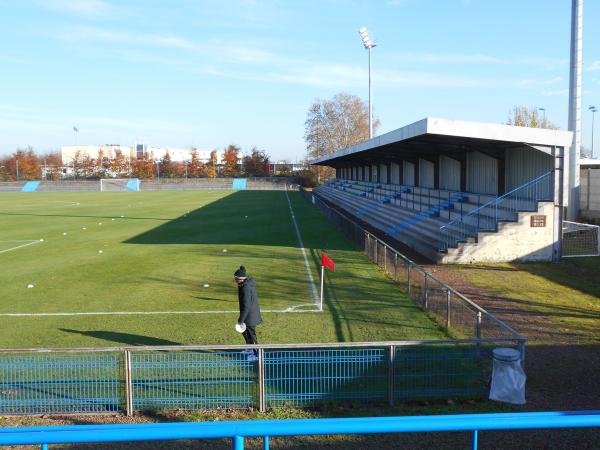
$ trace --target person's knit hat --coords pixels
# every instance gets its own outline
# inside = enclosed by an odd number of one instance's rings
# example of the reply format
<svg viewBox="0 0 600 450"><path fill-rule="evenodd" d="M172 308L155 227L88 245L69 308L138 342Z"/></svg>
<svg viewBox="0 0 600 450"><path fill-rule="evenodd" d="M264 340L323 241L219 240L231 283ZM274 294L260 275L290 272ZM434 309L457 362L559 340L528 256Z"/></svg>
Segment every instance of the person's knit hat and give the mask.
<svg viewBox="0 0 600 450"><path fill-rule="evenodd" d="M245 278L247 277L245 268L243 265L234 273L234 277L237 279Z"/></svg>

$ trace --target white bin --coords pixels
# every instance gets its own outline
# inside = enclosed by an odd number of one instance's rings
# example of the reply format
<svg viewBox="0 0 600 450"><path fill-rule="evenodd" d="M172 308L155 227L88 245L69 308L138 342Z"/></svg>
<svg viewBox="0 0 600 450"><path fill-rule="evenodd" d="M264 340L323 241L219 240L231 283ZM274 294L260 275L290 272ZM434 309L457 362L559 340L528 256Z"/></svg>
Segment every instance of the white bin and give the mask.
<svg viewBox="0 0 600 450"><path fill-rule="evenodd" d="M493 350L493 368L491 385L489 399L504 402L515 404L525 404L525 388L526 376L522 367L520 351L512 348L497 348Z"/></svg>

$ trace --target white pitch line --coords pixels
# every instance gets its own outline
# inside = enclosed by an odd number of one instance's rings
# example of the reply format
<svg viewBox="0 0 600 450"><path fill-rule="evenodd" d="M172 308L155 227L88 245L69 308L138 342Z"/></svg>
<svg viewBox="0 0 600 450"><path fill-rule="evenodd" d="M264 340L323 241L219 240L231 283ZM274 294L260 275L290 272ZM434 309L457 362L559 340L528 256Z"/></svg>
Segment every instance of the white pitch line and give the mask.
<svg viewBox="0 0 600 450"><path fill-rule="evenodd" d="M52 313L0 313L0 317L40 317L63 316L107 316L126 315L130 316L139 315L167 315L200 314L239 314L239 310L224 310L222 311L125 311L103 312L74 312ZM262 313L291 313L314 312L320 312L316 310L296 310L292 308L287 308L280 310L261 310ZM298 305L301 306L308 306L306 305Z"/></svg>
<svg viewBox="0 0 600 450"><path fill-rule="evenodd" d="M0 254L11 251L21 248L31 245L36 244L38 244L42 241L36 240L34 241L28 241L28 242L24 244L0 251ZM24 241L19 241L22 242Z"/></svg>
<svg viewBox="0 0 600 450"><path fill-rule="evenodd" d="M319 306L319 296L314 281L308 260L299 228L295 218L295 214L286 188L285 193L293 222L300 247L304 260L305 266L312 292L313 296L314 305L318 310Z"/></svg>

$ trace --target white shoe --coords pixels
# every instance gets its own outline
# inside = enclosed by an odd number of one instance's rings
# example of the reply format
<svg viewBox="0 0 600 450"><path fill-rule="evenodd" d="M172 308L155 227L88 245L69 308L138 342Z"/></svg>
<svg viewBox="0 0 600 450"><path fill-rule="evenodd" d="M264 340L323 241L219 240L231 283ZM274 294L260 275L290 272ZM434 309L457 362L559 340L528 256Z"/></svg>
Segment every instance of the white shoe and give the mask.
<svg viewBox="0 0 600 450"><path fill-rule="evenodd" d="M253 354L250 354L249 356L248 354L247 361L252 362L258 361L258 357Z"/></svg>

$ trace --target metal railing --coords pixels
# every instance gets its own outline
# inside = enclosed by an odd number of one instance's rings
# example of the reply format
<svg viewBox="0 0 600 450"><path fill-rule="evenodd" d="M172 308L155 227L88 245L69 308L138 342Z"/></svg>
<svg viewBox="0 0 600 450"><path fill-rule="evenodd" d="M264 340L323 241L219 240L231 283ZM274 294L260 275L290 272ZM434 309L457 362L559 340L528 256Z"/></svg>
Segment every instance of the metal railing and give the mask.
<svg viewBox="0 0 600 450"><path fill-rule="evenodd" d="M492 364L492 349L498 346L518 347L524 359L525 339L507 325L341 214L315 197L315 203L394 280L402 285L410 298L438 319L456 339L448 340L268 345L257 345L258 361L252 362L240 351L247 346L116 347L88 349L0 349L0 414L29 414L127 412L146 410L256 408L262 410L273 407L306 406L325 401L344 401L371 403L458 397L486 397Z"/></svg>
<svg viewBox="0 0 600 450"><path fill-rule="evenodd" d="M439 251L447 251L449 247L455 247L461 242L466 242L470 239L476 239L479 231L497 231L498 221L513 221L517 219L519 211L538 211L537 201L553 201L553 172L548 172L505 194L500 196L440 227Z"/></svg>
<svg viewBox="0 0 600 450"><path fill-rule="evenodd" d="M600 428L600 411L561 411L554 412L475 414L414 416L347 418L268 420L214 422L192 422L137 424L50 426L8 428L0 429L0 445L40 445L42 450L47 450L49 444L124 442L230 438L232 450L243 450L246 437L263 438L263 450L270 450L270 437L278 437L335 434L360 434L426 432L472 432L471 449L478 449L479 431L573 428Z"/></svg>
<svg viewBox="0 0 600 450"><path fill-rule="evenodd" d="M393 280L403 286L408 296L425 310L431 313L441 325L445 326L451 334L461 338L512 338L519 342L523 360L526 339L522 335L453 288L441 281L432 274L396 250L389 244L375 237L343 213L331 207L317 196L314 196L314 204L352 241L363 249L370 260L374 262ZM305 196L312 195L304 192Z"/></svg>
<svg viewBox="0 0 600 450"><path fill-rule="evenodd" d="M393 404L399 401L411 400L486 397L492 366L492 350L499 346L522 348L522 342L514 337L501 338L345 343L312 343L249 346L259 352L257 361L249 361L243 345L209 346L117 347L74 349L14 349L0 350L0 414L35 414L102 413L171 410L266 409L280 407L304 407L331 401L359 404Z"/></svg>
<svg viewBox="0 0 600 450"><path fill-rule="evenodd" d="M562 244L561 248L563 257L573 257L600 256L600 227L595 225L566 221L562 221Z"/></svg>

